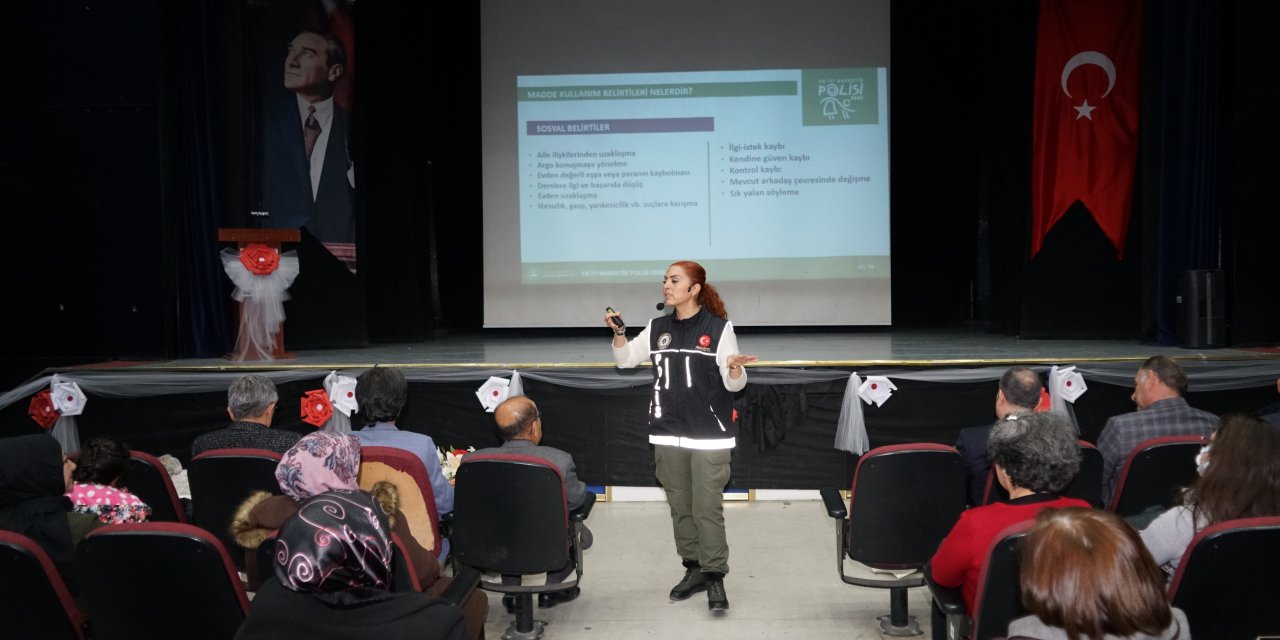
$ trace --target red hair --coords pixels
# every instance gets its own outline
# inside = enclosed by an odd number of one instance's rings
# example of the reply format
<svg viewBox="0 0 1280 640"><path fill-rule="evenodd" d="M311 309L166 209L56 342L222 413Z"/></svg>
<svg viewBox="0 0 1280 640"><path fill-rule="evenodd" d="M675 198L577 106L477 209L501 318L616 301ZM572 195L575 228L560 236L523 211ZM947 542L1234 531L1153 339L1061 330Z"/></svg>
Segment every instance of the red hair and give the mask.
<svg viewBox="0 0 1280 640"><path fill-rule="evenodd" d="M691 261L678 261L669 265L681 268L690 282L702 286L696 299L698 303L707 309L709 313L728 321L727 312L717 291L714 287L706 282L706 273L704 268L698 263Z"/></svg>

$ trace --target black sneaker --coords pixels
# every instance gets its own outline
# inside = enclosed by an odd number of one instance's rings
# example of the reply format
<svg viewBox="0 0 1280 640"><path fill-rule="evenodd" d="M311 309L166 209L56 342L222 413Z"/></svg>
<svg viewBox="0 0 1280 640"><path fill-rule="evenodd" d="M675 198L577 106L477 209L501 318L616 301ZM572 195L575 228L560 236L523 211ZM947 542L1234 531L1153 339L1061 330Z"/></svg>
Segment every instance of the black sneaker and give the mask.
<svg viewBox="0 0 1280 640"><path fill-rule="evenodd" d="M722 613L729 609L729 603L723 581L724 575L719 573L706 573L706 588L708 599L708 609L715 613Z"/></svg>
<svg viewBox="0 0 1280 640"><path fill-rule="evenodd" d="M542 608L551 608L559 604L568 602L577 598L581 592L580 587L576 586L566 590L538 593L538 606Z"/></svg>
<svg viewBox="0 0 1280 640"><path fill-rule="evenodd" d="M670 592L669 596L671 601L679 601L687 599L696 593L706 589L707 579L706 574L701 571L700 567L696 561L683 561L686 571L683 578Z"/></svg>
<svg viewBox="0 0 1280 640"><path fill-rule="evenodd" d="M502 596L502 603L508 614L515 614L517 607L517 599L515 595L511 594L506 594Z"/></svg>

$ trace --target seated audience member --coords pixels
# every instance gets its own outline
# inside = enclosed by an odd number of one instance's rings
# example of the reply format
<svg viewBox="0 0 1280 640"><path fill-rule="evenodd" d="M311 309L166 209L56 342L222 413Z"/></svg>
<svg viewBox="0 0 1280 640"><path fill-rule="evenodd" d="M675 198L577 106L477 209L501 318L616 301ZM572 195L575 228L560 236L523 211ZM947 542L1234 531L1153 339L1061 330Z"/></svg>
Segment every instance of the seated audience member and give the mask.
<svg viewBox="0 0 1280 640"><path fill-rule="evenodd" d="M1129 454L1143 441L1159 437L1181 435L1193 435L1208 436L1217 422L1217 415L1190 407L1183 397L1188 385L1187 374L1177 362L1166 356L1155 356L1146 360L1135 375L1135 388L1132 398L1138 411L1111 417L1107 422L1098 439L1097 446L1104 459L1103 484L1103 504L1109 504L1113 496L1120 470Z"/></svg>
<svg viewBox="0 0 1280 640"><path fill-rule="evenodd" d="M77 466L63 454L57 441L47 434L31 435L0 439L0 529L14 532L30 538L44 550L73 593L78 590L72 563L74 548L87 533L102 524L91 516L73 512L71 503L65 495L72 487L72 475Z"/></svg>
<svg viewBox="0 0 1280 640"><path fill-rule="evenodd" d="M233 423L228 427L203 434L195 439L192 446L192 457L209 450L229 448L258 448L283 453L299 440L301 434L286 430L270 429L279 396L274 385L266 376L248 375L237 380L229 387L227 412Z"/></svg>
<svg viewBox="0 0 1280 640"><path fill-rule="evenodd" d="M86 443L82 449L73 474L73 485L67 496L72 501L74 512L88 514L106 524L120 524L146 522L149 518L153 509L121 485L129 463L129 450L122 442L110 437L96 437Z"/></svg>
<svg viewBox="0 0 1280 640"><path fill-rule="evenodd" d="M1132 528L1116 515L1108 511L1079 508L1042 510L1022 546L1020 582L1023 606L1033 614L1010 622L1008 637L1047 640L1088 639L1093 640L1190 640L1190 629L1183 611L1169 605L1160 571Z"/></svg>
<svg viewBox="0 0 1280 640"><path fill-rule="evenodd" d="M1255 415L1276 427L1280 427L1280 402L1276 402L1265 407L1257 411ZM1280 392L1280 377L1276 382L1277 391Z"/></svg>
<svg viewBox="0 0 1280 640"><path fill-rule="evenodd" d="M576 475L576 466L570 453L551 447L541 446L542 432L541 414L534 402L526 396L515 396L508 399L495 408L494 415L500 435L504 441L500 447L480 449L464 456L462 462L473 456L488 454L511 454L535 457L548 461L559 470L563 482L567 509L572 510L581 506L586 499L586 486ZM580 588L576 586L570 589L539 594L539 605L546 608L575 599L580 593ZM574 569L572 563L562 570L548 575L547 583L561 583ZM515 595L503 595L503 602L508 611L514 610ZM590 532L584 527L582 538L583 549L590 548L592 540Z"/></svg>
<svg viewBox="0 0 1280 640"><path fill-rule="evenodd" d="M239 640L290 638L324 638L334 640L385 640L393 638L425 638L458 639L466 637L467 627L457 609L440 599L421 593L392 593L392 543L388 515L373 497L361 491L332 490L308 499L296 507L297 514L284 522L275 545L272 568L275 578L264 583L257 593L248 616L235 637Z"/></svg>
<svg viewBox="0 0 1280 640"><path fill-rule="evenodd" d="M238 543L252 554L269 536L299 511L299 504L317 495L334 490L353 492L359 491L357 480L360 464L360 443L353 435L319 431L305 436L286 453L277 467L276 476L284 495L273 496L265 492L255 492L238 509L232 520L232 532ZM389 525L388 535L394 533L399 537L405 549L407 563L413 567L427 593L439 595L451 581L440 576L440 568L434 556L414 539L398 506L400 496L392 483L383 481L374 485L372 495L386 514ZM479 637L488 606L485 595L477 590L464 605L468 629L473 637Z"/></svg>
<svg viewBox="0 0 1280 640"><path fill-rule="evenodd" d="M992 430L988 443L988 450L997 479L1009 494L1008 502L990 504L965 511L930 561L930 569L935 582L945 587L960 587L968 610L973 612L979 575L990 546L1001 531L1016 523L1033 518L1041 509L1073 506L1088 507L1088 503L1078 499L1061 497L1057 494L1067 487L1078 471L1081 456L1073 425L1064 417L1055 413L1042 413L1025 416L1017 420L998 423Z"/></svg>
<svg viewBox="0 0 1280 640"><path fill-rule="evenodd" d="M1015 420L1021 416L1033 413L1040 400L1043 387L1039 376L1031 369L1024 367L1012 367L1001 376L995 402L996 421ZM987 452L987 441L992 428L991 424L962 429L955 446L964 459L968 484L968 501L971 506L981 505L990 467Z"/></svg>
<svg viewBox="0 0 1280 640"><path fill-rule="evenodd" d="M1198 459L1199 478L1182 494L1181 505L1164 512L1142 531L1141 538L1158 565L1165 567L1171 577L1187 547L1197 532L1206 527L1229 520L1256 517L1280 516L1280 429L1252 416L1233 414L1224 417Z"/></svg>
<svg viewBox="0 0 1280 640"><path fill-rule="evenodd" d="M454 489L444 476L440 465L439 452L432 438L424 434L397 429L396 422L407 400L407 382L400 370L378 367L363 372L357 379L356 398L359 408L359 417L368 425L354 433L364 446L379 446L397 448L410 452L420 458L426 468L438 514L442 516L453 511ZM441 558L447 555L448 545L446 540Z"/></svg>

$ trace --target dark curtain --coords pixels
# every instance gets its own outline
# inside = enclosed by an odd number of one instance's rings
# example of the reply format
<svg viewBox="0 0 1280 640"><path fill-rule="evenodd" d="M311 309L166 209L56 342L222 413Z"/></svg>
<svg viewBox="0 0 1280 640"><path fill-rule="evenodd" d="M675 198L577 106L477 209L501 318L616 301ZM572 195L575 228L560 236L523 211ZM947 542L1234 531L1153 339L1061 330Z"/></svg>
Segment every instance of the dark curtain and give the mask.
<svg viewBox="0 0 1280 640"><path fill-rule="evenodd" d="M179 246L177 300L181 339L180 352L183 357L211 357L228 352L234 337L229 314L230 283L222 271L215 234L223 212L230 202L224 197L226 181L220 156L223 151L225 124L219 120L227 101L217 75L223 64L217 56L219 33L216 9L224 4L211 0L199 0L173 5L176 35L168 40L174 56L172 77L177 79L172 93L174 142L169 151L175 161L178 180L178 215L174 216L174 242Z"/></svg>
<svg viewBox="0 0 1280 640"><path fill-rule="evenodd" d="M1035 44L1038 3L1016 0L983 4L981 41L983 45L982 68L1003 70L982 76L979 94L985 97L979 149L979 231L983 244L979 250L977 268L979 282L986 283L981 312L991 332L1017 335L1021 329L1022 286L1029 252L1030 216L1030 162Z"/></svg>
<svg viewBox="0 0 1280 640"><path fill-rule="evenodd" d="M1176 297L1179 293L1179 276L1184 270L1220 267L1222 189L1220 172L1221 116L1220 106L1221 36L1223 4L1189 0L1147 3L1150 40L1146 74L1150 79L1144 112L1150 116L1144 126L1144 143L1149 149L1144 172L1150 181L1152 198L1145 202L1148 237L1155 239L1147 257L1154 255L1154 301L1155 339L1163 346L1177 343Z"/></svg>
<svg viewBox="0 0 1280 640"><path fill-rule="evenodd" d="M1227 313L1229 341L1234 346L1280 344L1280 327L1274 305L1280 286L1280 269L1276 268L1276 247L1280 232L1280 216L1275 215L1275 183L1280 171L1280 156L1275 153L1276 140L1280 140L1280 120L1275 115L1275 105L1280 104L1280 83L1275 80L1276 69L1280 69L1280 47L1276 37L1276 25L1280 24L1280 3L1248 0L1226 3L1223 32L1232 34L1222 40L1221 106L1224 207L1224 267L1227 277Z"/></svg>

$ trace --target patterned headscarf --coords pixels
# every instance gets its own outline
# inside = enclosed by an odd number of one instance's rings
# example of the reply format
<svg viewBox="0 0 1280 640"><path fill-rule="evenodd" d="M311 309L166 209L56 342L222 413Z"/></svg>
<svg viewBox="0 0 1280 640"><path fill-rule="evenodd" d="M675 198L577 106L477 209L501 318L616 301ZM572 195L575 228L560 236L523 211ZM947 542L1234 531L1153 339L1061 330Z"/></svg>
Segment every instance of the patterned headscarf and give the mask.
<svg viewBox="0 0 1280 640"><path fill-rule="evenodd" d="M274 563L275 574L283 586L297 592L323 594L339 592L358 587L371 587L388 591L390 587L392 550L391 536L384 510L371 495L361 491L331 491L306 500L300 505L298 512L281 527L274 549Z"/></svg>
<svg viewBox="0 0 1280 640"><path fill-rule="evenodd" d="M355 435L323 431L318 431L304 437L285 453L277 467L275 475L284 494L299 502L331 490L358 490L357 478L360 462L361 443Z"/></svg>

